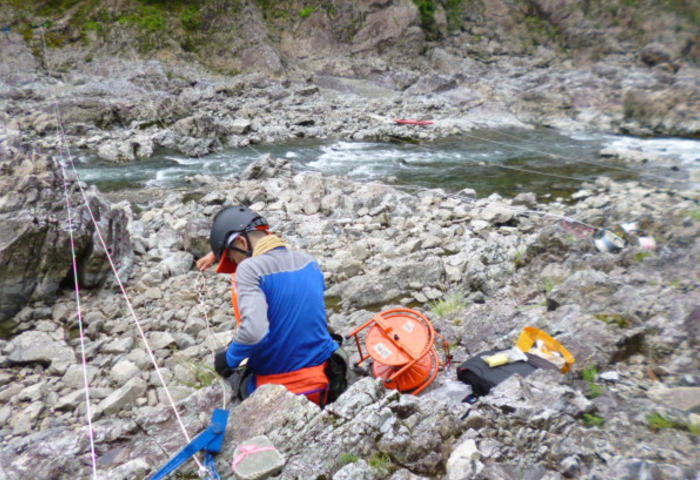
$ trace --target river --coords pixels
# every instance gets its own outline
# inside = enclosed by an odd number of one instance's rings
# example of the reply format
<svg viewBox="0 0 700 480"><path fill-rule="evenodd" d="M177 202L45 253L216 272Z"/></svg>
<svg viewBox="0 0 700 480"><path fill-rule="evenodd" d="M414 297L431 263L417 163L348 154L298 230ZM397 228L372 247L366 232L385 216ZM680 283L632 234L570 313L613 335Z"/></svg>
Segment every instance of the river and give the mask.
<svg viewBox="0 0 700 480"><path fill-rule="evenodd" d="M700 168L700 141L681 139L644 139L598 133L572 133L540 128L536 129L505 129L476 131L429 143L390 143L330 140L302 140L274 145L256 145L244 148L228 149L198 159L160 150L152 159L119 165L102 161L93 156L79 156L78 170L82 181L96 184L104 191L145 188L169 189L183 187L188 176L207 174L223 177L234 177L263 154L291 158L297 169L318 171L328 174L346 175L357 180L371 180L407 186L436 187L452 192L471 187L481 196L496 192L508 198L525 191L535 192L543 200L566 196L580 188L582 183L603 175L619 180L634 180L648 184L670 187L688 179L688 170ZM628 163L600 157L599 152L608 147L647 152L670 160L659 165Z"/></svg>

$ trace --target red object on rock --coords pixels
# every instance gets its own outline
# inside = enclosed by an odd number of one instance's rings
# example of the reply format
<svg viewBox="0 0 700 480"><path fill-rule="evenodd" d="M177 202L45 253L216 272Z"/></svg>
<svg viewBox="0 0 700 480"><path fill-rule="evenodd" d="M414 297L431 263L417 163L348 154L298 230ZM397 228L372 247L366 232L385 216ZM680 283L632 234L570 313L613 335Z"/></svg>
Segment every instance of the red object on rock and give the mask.
<svg viewBox="0 0 700 480"><path fill-rule="evenodd" d="M434 121L432 121L426 120L426 121L411 119L394 119L394 122L398 124L415 125L430 125L434 124Z"/></svg>

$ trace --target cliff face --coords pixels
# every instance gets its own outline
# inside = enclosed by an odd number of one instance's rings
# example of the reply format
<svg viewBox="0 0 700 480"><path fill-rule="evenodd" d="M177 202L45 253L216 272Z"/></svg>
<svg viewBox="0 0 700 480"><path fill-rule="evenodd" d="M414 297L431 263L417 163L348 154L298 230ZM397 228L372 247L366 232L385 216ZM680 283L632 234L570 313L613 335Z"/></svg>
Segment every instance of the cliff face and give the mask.
<svg viewBox="0 0 700 480"><path fill-rule="evenodd" d="M679 62L699 63L700 6L688 0L615 0L611 1L537 0L506 1L502 0L326 0L313 2L294 0L216 0L212 1L152 0L52 0L28 4L13 0L0 8L6 31L20 32L36 53L45 45L55 48L73 47L65 54L65 67L91 60L94 56L105 53L153 57L164 60L200 63L210 69L227 74L252 71L279 76L309 72L364 77L391 67L401 67L423 70L431 67L425 54L435 47L444 48L461 57L489 61L505 56L521 57L540 56L548 63L596 61L608 56L633 55L642 62L667 65L667 69L676 69ZM38 31L42 25L47 29L43 41Z"/></svg>

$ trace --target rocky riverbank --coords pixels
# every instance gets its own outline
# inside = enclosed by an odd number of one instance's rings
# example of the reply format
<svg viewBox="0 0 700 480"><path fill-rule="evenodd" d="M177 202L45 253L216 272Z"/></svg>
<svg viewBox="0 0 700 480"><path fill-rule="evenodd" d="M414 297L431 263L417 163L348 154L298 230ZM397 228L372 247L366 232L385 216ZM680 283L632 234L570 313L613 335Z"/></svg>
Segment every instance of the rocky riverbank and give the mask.
<svg viewBox="0 0 700 480"><path fill-rule="evenodd" d="M0 120L8 131L22 135L25 140L52 150L63 140L72 147L98 153L101 158L122 163L151 157L159 147L197 157L225 147L274 142L299 137L424 141L476 128L533 124L571 129L589 128L624 133L696 137L700 136L700 71L697 66L697 26L681 15L648 4L627 19L631 31L626 31L609 18L609 12L575 2L533 2L527 9L501 1L447 12L453 27L449 28L443 7L436 8L434 33L426 33L423 12L409 0L387 2L346 2L334 12L316 9L306 17L269 16L269 11L254 2L244 2L241 28L259 41L242 47L238 35L230 36L230 53L214 35L201 34L218 47L209 55L194 56L178 46L180 30L161 32L173 41L158 40L149 60L136 53L145 35L132 24L131 15L110 23L99 15L85 32L85 8L27 13L20 8L3 7L9 23L0 39L0 52L5 60L0 66ZM393 121L396 117L435 121L430 128L398 126ZM220 67L228 61L238 74L214 73L212 63ZM126 6L104 5L110 19ZM583 40L589 34L602 40L598 43ZM64 126L60 136L56 108ZM339 35L345 28L354 35ZM275 32L286 32L279 41ZM605 30L606 22L617 26Z"/></svg>
<svg viewBox="0 0 700 480"><path fill-rule="evenodd" d="M172 193L130 217L127 227L135 258L127 289L173 399L177 400L191 435L206 426L211 410L222 403L221 391L211 370L210 346L224 346L232 336L228 281L208 274L204 283L192 261L206 251L209 218L225 204L243 202L264 213L272 225L294 246L317 256L327 277L330 325L344 335L391 305L409 305L426 312L452 345L457 362L486 349L508 347L525 324L538 326L557 336L577 356L574 371L567 376L540 373L525 379L513 378L471 407L443 392L454 386L454 368L442 374L433 391L417 397L396 394L369 379L358 380L336 404L323 411L279 388L264 388L234 410L221 467L239 442L260 433L268 435L288 460L280 478L308 478L313 474L335 479L516 478L525 474L549 478L634 478L649 470L657 478L692 478L697 470L700 367L698 356L698 204L663 191L601 179L577 193L572 204L538 204L534 196L476 198L469 190L452 196L435 189L411 194L389 186L292 171L284 160L264 159L247 170L239 182L221 182L212 177L194 176L188 193ZM0 424L2 472L7 479L89 477L89 454L73 291L63 290L54 304L44 300L28 304L17 317L21 322L12 338L0 341ZM86 328L87 367L101 478L142 478L183 444L163 389L120 293L112 287L83 291L81 302ZM629 247L617 255L596 251L590 238L577 238L552 217L525 210L572 217L599 226L646 216L659 247L653 253ZM458 298L458 307L442 315L430 311L448 297Z"/></svg>
<svg viewBox="0 0 700 480"><path fill-rule="evenodd" d="M326 275L329 325L344 336L382 310L402 304L426 312L448 341L458 363L483 350L511 346L524 326L535 325L558 337L578 359L568 376L543 372L509 380L472 405L460 401L466 392L450 367L422 396L401 395L354 371L353 384L336 403L323 410L279 387L267 386L235 407L218 468L227 475L233 450L242 440L265 433L287 459L279 479L369 480L558 478L695 479L699 469L700 385L698 280L700 214L696 194L597 179L565 201L542 204L534 194L477 198L473 191L417 190L293 170L286 160L262 159L236 180L192 176L187 192L162 192L113 204L95 189L65 177L53 158L67 158L65 147L116 162L136 162L163 148L198 157L217 150L304 137L422 142L482 127L535 125L649 135L700 136L700 81L697 12L688 2L570 1L487 2L333 1L316 8L288 1L139 2L80 0L37 5L12 1L0 4L0 156L0 478L91 478L90 448L69 244L72 230L77 251L89 386L99 479L143 479L186 443L168 405L172 397L191 436L207 426L211 412L227 397L211 368L211 351L230 341L232 324L228 280L194 271L194 259L206 253L210 217L224 205L242 202L262 212L291 245L317 256ZM630 247L617 254L598 252L591 241L559 222L563 214L599 228L644 217L658 246L653 252ZM631 155L623 145L600 155L683 168L661 155ZM129 307L109 275L108 251L114 257L128 293ZM161 371L156 373L133 317L138 319ZM395 118L433 120L428 127L396 125ZM68 225L63 194L64 179L75 217ZM103 246L90 214L107 241Z"/></svg>

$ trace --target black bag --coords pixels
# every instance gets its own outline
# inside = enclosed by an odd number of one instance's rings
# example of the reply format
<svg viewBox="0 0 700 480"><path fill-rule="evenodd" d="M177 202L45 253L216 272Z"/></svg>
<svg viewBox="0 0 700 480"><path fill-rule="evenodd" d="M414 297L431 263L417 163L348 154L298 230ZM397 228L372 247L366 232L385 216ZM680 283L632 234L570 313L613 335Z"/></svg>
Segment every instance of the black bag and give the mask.
<svg viewBox="0 0 700 480"><path fill-rule="evenodd" d="M232 400L236 398L241 401L245 400L250 394L248 390L248 384L252 375L255 374L253 370L245 366L234 369L232 374L224 380L231 386L233 391Z"/></svg>
<svg viewBox="0 0 700 480"><path fill-rule="evenodd" d="M524 377L530 374L539 368L545 368L558 370L556 366L549 362L537 356L526 353L529 361L519 361L495 367L491 367L481 358L491 356L500 350L491 350L477 355L469 359L457 367L457 376L460 381L472 386L473 395L477 397L485 395L489 393L491 389L511 376L517 374Z"/></svg>
<svg viewBox="0 0 700 480"><path fill-rule="evenodd" d="M341 347L334 352L329 359L325 369L325 373L328 378L329 382L326 404L334 402L347 388L348 384L348 380L347 376L349 363L347 354Z"/></svg>

